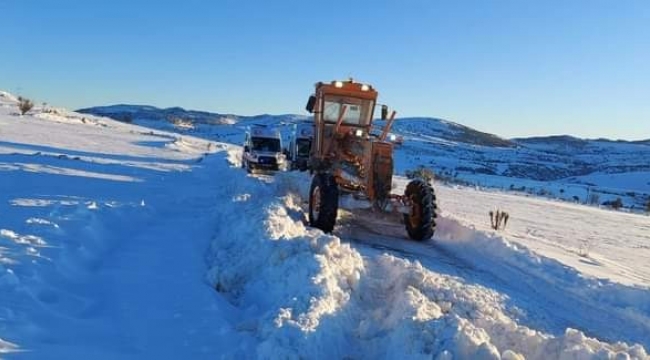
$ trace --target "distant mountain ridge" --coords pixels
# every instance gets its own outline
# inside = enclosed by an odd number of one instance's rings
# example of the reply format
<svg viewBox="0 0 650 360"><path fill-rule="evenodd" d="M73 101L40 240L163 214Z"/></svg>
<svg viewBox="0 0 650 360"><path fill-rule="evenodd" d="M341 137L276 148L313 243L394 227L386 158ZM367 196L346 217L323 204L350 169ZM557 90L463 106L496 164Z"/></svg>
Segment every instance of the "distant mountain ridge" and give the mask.
<svg viewBox="0 0 650 360"><path fill-rule="evenodd" d="M650 139L640 140L632 140L634 141L618 139L616 140L605 138L590 139L580 138L569 135L549 135L547 136L538 136L526 137L512 138L511 140L518 143L533 143L537 142L575 144L584 144L588 142L598 141L599 142L624 143L638 144L643 145L650 145Z"/></svg>
<svg viewBox="0 0 650 360"><path fill-rule="evenodd" d="M213 113L204 111L188 110L178 107L160 108L148 105L117 104L113 105L93 107L76 110L77 112L108 117L122 121L136 119L145 120L160 120L167 121L176 118L180 118L203 123L218 123L218 119L227 118L232 118L236 119L240 116L234 115Z"/></svg>
<svg viewBox="0 0 650 360"><path fill-rule="evenodd" d="M529 182L546 182L556 182L558 190L572 186L582 187L587 194L600 191L606 200L617 194L628 197L629 201L640 205L650 193L650 140L630 141L602 139L589 140L567 135L542 136L508 139L473 129L463 125L437 118L397 118L391 131L403 137L403 145L396 147L395 171L401 173L418 166L430 167L442 178L482 185L532 190ZM82 109L79 112L135 122L141 125L184 133L241 145L246 126L253 124L266 124L280 127L285 141L289 138L292 124L311 117L292 114L245 116L188 110L177 107L162 109L145 105L128 105L123 104ZM376 120L375 127L383 127L384 121Z"/></svg>
<svg viewBox="0 0 650 360"><path fill-rule="evenodd" d="M434 135L446 140L481 146L496 147L504 147L508 148L517 147L516 143L510 140L502 138L496 135L483 132L474 129L454 122L436 118L397 118L392 129L403 134L422 134L424 129L428 135Z"/></svg>
<svg viewBox="0 0 650 360"><path fill-rule="evenodd" d="M557 135L522 137L508 139L492 134L479 131L461 124L438 118L428 117L408 117L406 118L398 118L396 124L406 121L412 124L403 128L407 131L419 131L413 127L419 123L438 123L447 126L428 126L430 131L440 135L449 140L464 142L470 144L501 147L515 147L519 145L537 143L541 142L563 144L584 144L591 141L626 143L645 145L650 145L650 139L629 141L625 140L615 140L602 138L594 139L584 139L569 135ZM123 104L115 104L115 105L99 106L80 109L76 112L108 117L117 120L123 120L126 114L131 115L134 119L147 120L169 120L174 117L207 124L222 124L222 119L229 119L233 121L275 118L281 119L294 118L303 119L309 116L290 114L283 114L277 115L265 114L246 116L224 113L216 113L198 110L189 110L179 107L160 108L149 105Z"/></svg>
<svg viewBox="0 0 650 360"><path fill-rule="evenodd" d="M248 122L259 120L276 119L280 120L305 119L309 117L291 114L275 115L264 114L252 116L244 116L232 114L224 114L193 110L187 110L180 107L160 108L148 105L139 105L117 104L115 105L93 107L76 110L77 112L107 117L122 121L129 121L133 120L148 121L156 120L171 121L181 119L201 124L230 125L241 122ZM419 131L413 126L426 126L431 133L447 140L486 146L509 147L517 147L516 143L492 134L481 132L466 126L437 118L399 118L395 123L396 128L400 128L399 123L409 123L403 130L410 133Z"/></svg>

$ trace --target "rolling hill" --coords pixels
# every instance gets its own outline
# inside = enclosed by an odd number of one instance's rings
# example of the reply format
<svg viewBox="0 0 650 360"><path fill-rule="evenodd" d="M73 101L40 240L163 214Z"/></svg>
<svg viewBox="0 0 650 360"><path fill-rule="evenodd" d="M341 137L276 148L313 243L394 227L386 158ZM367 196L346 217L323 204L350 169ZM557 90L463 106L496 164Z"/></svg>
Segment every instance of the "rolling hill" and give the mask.
<svg viewBox="0 0 650 360"><path fill-rule="evenodd" d="M400 118L395 121L392 132L404 137L404 144L396 149L396 172L403 174L407 170L422 166L430 168L444 181L518 191L576 202L595 204L608 204L620 197L625 208L644 210L650 199L650 141L615 141L603 139L581 139L567 135L509 139L482 132L457 123L435 118ZM154 126L172 131L201 136L214 140L241 143L246 126L253 124L275 125L283 129L284 137L288 139L292 123L310 118L302 115L275 115L243 116L187 110L176 107L163 109L142 105L114 105L82 109L78 112L131 121L137 124ZM375 126L383 126L382 121L377 121Z"/></svg>

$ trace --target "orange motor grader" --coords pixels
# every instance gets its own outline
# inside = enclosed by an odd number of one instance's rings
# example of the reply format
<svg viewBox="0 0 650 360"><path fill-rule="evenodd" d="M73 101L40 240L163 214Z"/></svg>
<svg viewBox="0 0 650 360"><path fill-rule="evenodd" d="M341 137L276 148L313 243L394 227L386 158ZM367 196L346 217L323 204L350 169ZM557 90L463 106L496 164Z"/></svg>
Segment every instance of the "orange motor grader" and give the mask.
<svg viewBox="0 0 650 360"><path fill-rule="evenodd" d="M386 122L380 133L372 128L378 92L370 85L356 82L351 79L347 81L318 82L315 86L315 93L309 97L306 109L314 115L314 135L309 160L309 167L313 175L309 198L309 225L330 233L334 228L338 214L339 204L352 204L356 208L363 207L378 211L402 214L407 233L412 240L429 240L433 235L436 223L436 199L433 187L424 179L414 179L407 186L403 195L392 194L393 160L393 142L386 140L395 117L394 110L388 117L388 107L381 105L381 118ZM342 201L347 198L354 201Z"/></svg>

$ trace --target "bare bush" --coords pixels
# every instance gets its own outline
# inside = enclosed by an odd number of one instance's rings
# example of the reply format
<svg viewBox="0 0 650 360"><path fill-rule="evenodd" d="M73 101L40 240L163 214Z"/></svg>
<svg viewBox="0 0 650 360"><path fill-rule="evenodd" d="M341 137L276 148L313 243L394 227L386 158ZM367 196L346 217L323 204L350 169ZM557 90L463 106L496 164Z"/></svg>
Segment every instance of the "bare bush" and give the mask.
<svg viewBox="0 0 650 360"><path fill-rule="evenodd" d="M24 115L33 108L34 104L30 99L24 98L20 95L18 98L18 107L20 111L21 115Z"/></svg>
<svg viewBox="0 0 650 360"><path fill-rule="evenodd" d="M492 229L497 230L501 229L505 230L507 223L509 219L509 215L507 212L500 210L497 209L496 211L490 211L489 214L490 218L491 226Z"/></svg>

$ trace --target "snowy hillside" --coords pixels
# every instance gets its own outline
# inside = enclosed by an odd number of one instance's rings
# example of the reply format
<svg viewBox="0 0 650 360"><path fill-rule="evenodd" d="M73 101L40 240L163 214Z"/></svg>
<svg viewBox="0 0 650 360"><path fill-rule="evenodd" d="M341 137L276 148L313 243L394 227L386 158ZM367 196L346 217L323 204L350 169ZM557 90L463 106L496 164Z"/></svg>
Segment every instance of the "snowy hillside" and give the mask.
<svg viewBox="0 0 650 360"><path fill-rule="evenodd" d="M530 197L435 184L442 212L434 239L423 244L406 240L401 225L361 213L344 213L333 235L305 226L304 197L310 180L307 173L280 172L276 176L250 175L239 168L241 129L249 119L232 119L229 125L207 125L191 137L188 128L148 128L91 115L37 107L24 116L17 115L16 98L0 92L0 356L13 359L246 359L250 358L369 359L647 359L650 340L650 217ZM487 211L496 208L508 210L512 218L506 231L490 231ZM404 169L425 136L408 138L396 161ZM398 176L394 184L399 192L407 180ZM278 122L273 117L249 121Z"/></svg>
<svg viewBox="0 0 650 360"><path fill-rule="evenodd" d="M395 121L393 132L402 136L405 141L403 146L397 148L397 154L400 158L395 167L399 174L422 165L429 167L442 179L449 182L479 185L487 187L512 190L571 201L596 205L608 204L620 197L624 208L643 210L650 201L650 151L648 141L631 142L602 140L586 140L565 136L557 136L507 140L448 121L430 118L402 118ZM179 108L160 109L148 106L117 105L79 110L87 113L110 116L118 120L128 119L136 123L237 144L241 143L245 127L253 123L274 124L284 129L285 139L289 136L290 124L307 117L291 115L245 117L184 110ZM376 125L384 126L380 120Z"/></svg>
<svg viewBox="0 0 650 360"><path fill-rule="evenodd" d="M112 105L77 110L81 113L107 117L124 122L132 123L173 131L178 131L224 141L240 143L243 139L243 130L248 126L253 124L274 125L284 126L308 118L307 116L291 115L272 115L242 116L230 114L220 114L201 111L187 110L177 107L162 109L145 105Z"/></svg>

